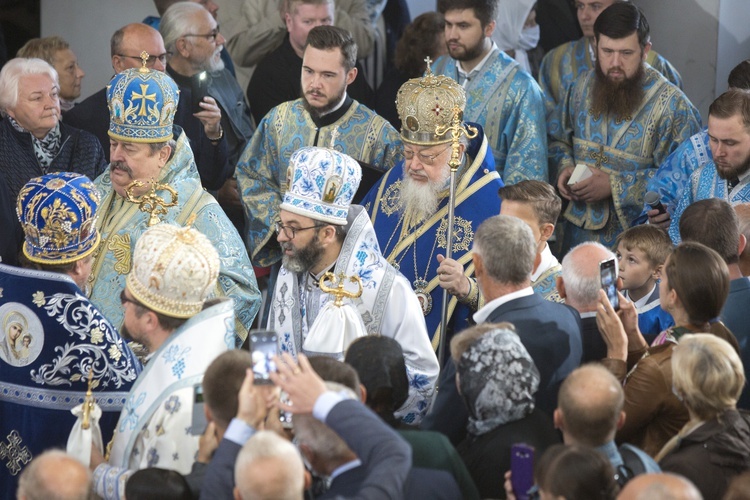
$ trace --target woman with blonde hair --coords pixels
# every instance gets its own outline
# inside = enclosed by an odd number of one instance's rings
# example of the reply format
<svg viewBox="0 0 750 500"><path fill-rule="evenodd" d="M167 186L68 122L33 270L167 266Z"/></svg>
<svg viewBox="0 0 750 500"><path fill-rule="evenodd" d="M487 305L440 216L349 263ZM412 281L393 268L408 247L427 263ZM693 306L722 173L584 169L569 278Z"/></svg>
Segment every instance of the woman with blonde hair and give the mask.
<svg viewBox="0 0 750 500"><path fill-rule="evenodd" d="M750 413L737 411L736 404L745 382L743 365L736 351L728 342L710 334L684 335L674 350L671 361L673 377L673 390L687 408L690 419L677 435L666 444L657 457L663 470L685 476L697 486L704 498L721 498L735 476L750 468Z"/></svg>

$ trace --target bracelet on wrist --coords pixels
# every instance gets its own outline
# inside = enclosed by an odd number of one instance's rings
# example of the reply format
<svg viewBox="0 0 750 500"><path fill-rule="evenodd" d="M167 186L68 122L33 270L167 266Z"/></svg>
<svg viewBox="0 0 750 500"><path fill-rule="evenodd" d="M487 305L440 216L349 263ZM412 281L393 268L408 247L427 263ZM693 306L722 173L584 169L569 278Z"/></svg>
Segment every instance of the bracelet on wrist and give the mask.
<svg viewBox="0 0 750 500"><path fill-rule="evenodd" d="M210 138L209 136L209 140L210 142L215 144L219 142L223 138L224 134L223 128L220 125L219 132L219 136L216 138Z"/></svg>

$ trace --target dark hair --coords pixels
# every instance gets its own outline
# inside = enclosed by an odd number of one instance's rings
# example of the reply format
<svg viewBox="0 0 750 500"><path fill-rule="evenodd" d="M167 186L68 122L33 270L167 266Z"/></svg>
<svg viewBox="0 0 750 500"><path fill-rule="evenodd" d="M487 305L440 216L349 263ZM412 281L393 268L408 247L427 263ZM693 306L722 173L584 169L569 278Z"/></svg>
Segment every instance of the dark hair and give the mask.
<svg viewBox="0 0 750 500"><path fill-rule="evenodd" d="M226 428L237 413L238 407L238 394L245 378L247 369L252 367L252 356L248 351L235 349L223 353L214 359L205 372L202 383L205 403L209 408L214 419L220 427Z"/></svg>
<svg viewBox="0 0 750 500"><path fill-rule="evenodd" d="M728 86L730 87L748 90L750 87L750 60L744 60L732 69L728 77Z"/></svg>
<svg viewBox="0 0 750 500"><path fill-rule="evenodd" d="M562 203L561 199L550 184L546 182L535 180L524 180L512 185L506 185L498 190L498 194L502 200L528 203L532 208L540 223L545 224L547 223L555 225L560 214Z"/></svg>
<svg viewBox="0 0 750 500"><path fill-rule="evenodd" d="M709 116L722 119L727 119L739 115L745 127L750 129L750 90L735 88L730 88L711 103L709 107Z"/></svg>
<svg viewBox="0 0 750 500"><path fill-rule="evenodd" d="M399 343L392 338L381 336L365 336L354 341L349 347L344 360L356 370L360 380L367 392L366 404L384 420L393 427L398 427L398 422L394 414L407 400L409 383L402 349Z"/></svg>
<svg viewBox="0 0 750 500"><path fill-rule="evenodd" d="M433 60L444 42L440 39L440 35L444 33L445 23L442 14L435 12L426 12L417 17L405 28L404 32L395 49L395 67L408 78L420 77L426 70L425 56L430 56Z"/></svg>
<svg viewBox="0 0 750 500"><path fill-rule="evenodd" d="M720 322L709 323L719 316L729 292L730 283L728 270L726 264L717 252L700 243L688 241L675 247L669 257L665 270L668 288L675 291L688 315L691 324L699 326L711 323L711 333L716 333L713 326L726 328Z"/></svg>
<svg viewBox="0 0 750 500"><path fill-rule="evenodd" d="M607 458L594 448L576 445L556 444L546 450L535 467L536 484L544 491L556 497L563 497L569 499L606 500L614 500L619 490L619 486L615 480L615 471Z"/></svg>
<svg viewBox="0 0 750 500"><path fill-rule="evenodd" d="M643 49L650 41L650 29L644 14L641 9L629 2L616 2L608 7L599 15L594 24L594 30L596 41L599 41L600 35L604 35L613 39L620 39L625 38L637 32L639 45Z"/></svg>
<svg viewBox="0 0 750 500"><path fill-rule="evenodd" d="M173 331L182 326L187 320L187 318L179 318L168 316L162 313L153 310L147 306L139 302L133 302L135 309L135 315L139 318L148 311L156 315L159 324L162 329L169 331Z"/></svg>
<svg viewBox="0 0 750 500"><path fill-rule="evenodd" d="M305 46L305 49L310 46L316 49L330 51L328 50L339 49L342 55L342 64L347 72L351 70L356 64L357 56L357 46L352 36L347 30L334 26L327 26L317 26L309 32Z"/></svg>
<svg viewBox="0 0 750 500"><path fill-rule="evenodd" d="M125 495L128 499L149 500L192 500L193 496L189 486L185 478L176 471L159 468L148 468L137 470L127 481L125 488Z"/></svg>
<svg viewBox="0 0 750 500"><path fill-rule="evenodd" d="M324 381L331 382L335 382L350 388L356 394L360 394L360 380L356 370L348 364L326 356L310 356L309 361L314 370Z"/></svg>
<svg viewBox="0 0 750 500"><path fill-rule="evenodd" d="M447 11L458 10L472 9L476 18L480 21L482 28L486 27L489 23L494 21L497 15L497 4L498 0L438 0L437 5L437 11L444 15Z"/></svg>
<svg viewBox="0 0 750 500"><path fill-rule="evenodd" d="M719 198L710 198L694 202L685 209L679 221L679 231L682 241L694 241L702 244L716 251L724 260L728 264L733 264L739 261L738 247L740 238L739 221L737 214L729 203Z"/></svg>

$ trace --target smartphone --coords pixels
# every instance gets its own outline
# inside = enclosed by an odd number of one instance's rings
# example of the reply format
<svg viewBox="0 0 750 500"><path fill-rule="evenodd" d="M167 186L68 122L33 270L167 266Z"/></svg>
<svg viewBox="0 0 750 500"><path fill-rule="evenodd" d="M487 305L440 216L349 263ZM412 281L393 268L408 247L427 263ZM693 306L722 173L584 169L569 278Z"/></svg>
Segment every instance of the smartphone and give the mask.
<svg viewBox="0 0 750 500"><path fill-rule="evenodd" d="M287 411L279 410L279 419L281 424L284 429L293 429L293 422L292 418L293 416L291 412ZM285 391L281 391L280 396L280 400L282 403L289 404L290 402L288 395Z"/></svg>
<svg viewBox="0 0 750 500"><path fill-rule="evenodd" d="M250 348L252 359L252 364L255 384L271 384L270 373L277 371L272 358L278 354L278 344L276 332L269 330L252 330L249 335L250 339Z"/></svg>
<svg viewBox="0 0 750 500"><path fill-rule="evenodd" d="M191 435L202 435L205 431L207 426L207 422L204 409L204 401L202 384L196 384L193 388L193 398L194 400L192 416Z"/></svg>
<svg viewBox="0 0 750 500"><path fill-rule="evenodd" d="M209 75L205 70L193 76L191 80L191 107L192 113L197 113L203 111L199 104L207 95L209 79Z"/></svg>
<svg viewBox="0 0 750 500"><path fill-rule="evenodd" d="M616 259L614 257L610 259L599 262L601 286L605 291L612 307L616 311L620 309L617 287L618 268Z"/></svg>
<svg viewBox="0 0 750 500"><path fill-rule="evenodd" d="M518 500L527 500L531 498L528 493L534 484L534 462L535 448L524 443L516 443L511 448L511 481L514 494Z"/></svg>

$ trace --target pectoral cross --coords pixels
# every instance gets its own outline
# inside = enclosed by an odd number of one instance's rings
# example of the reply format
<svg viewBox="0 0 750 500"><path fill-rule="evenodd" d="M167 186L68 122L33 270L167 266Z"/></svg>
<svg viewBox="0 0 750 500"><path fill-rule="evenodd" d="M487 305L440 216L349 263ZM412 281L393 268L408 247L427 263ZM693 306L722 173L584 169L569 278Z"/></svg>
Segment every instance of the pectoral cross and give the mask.
<svg viewBox="0 0 750 500"><path fill-rule="evenodd" d="M145 116L148 114L146 113L147 101L156 102L156 93L146 94L149 85L145 84L140 84L141 94L136 93L138 92L133 91L132 96L133 101L141 99L140 109L137 116Z"/></svg>
<svg viewBox="0 0 750 500"><path fill-rule="evenodd" d="M142 212L150 214L148 225L150 227L160 222L158 215L166 215L169 208L177 205L178 199L178 194L176 190L167 184L158 184L153 178L150 182L151 188L149 192L139 197L134 195L134 189L145 186L144 182L137 180L133 181L126 189L126 199L130 202L139 204L139 208ZM169 202L156 194L156 190L165 190L169 193L171 198Z"/></svg>
<svg viewBox="0 0 750 500"><path fill-rule="evenodd" d="M590 153L590 158L596 161L595 167L601 169L602 165L607 163L608 158L604 152L604 146L600 145L599 152L597 153Z"/></svg>
<svg viewBox="0 0 750 500"><path fill-rule="evenodd" d="M335 142L339 134L338 127L339 126L336 126L331 133L330 145L330 149L335 149Z"/></svg>

